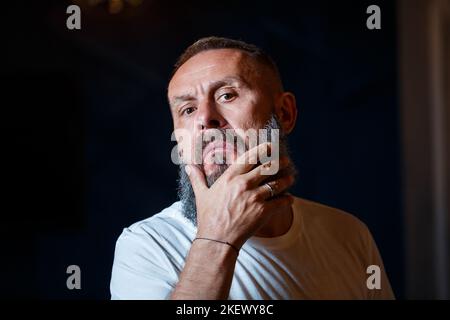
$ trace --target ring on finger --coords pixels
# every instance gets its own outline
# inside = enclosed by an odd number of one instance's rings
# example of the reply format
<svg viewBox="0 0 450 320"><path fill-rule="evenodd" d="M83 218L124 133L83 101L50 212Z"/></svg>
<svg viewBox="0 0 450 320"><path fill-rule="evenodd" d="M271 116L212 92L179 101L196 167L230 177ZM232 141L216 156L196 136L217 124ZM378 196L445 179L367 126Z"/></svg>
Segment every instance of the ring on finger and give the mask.
<svg viewBox="0 0 450 320"><path fill-rule="evenodd" d="M275 191L273 187L268 183L265 183L265 187L266 185L270 192L270 197L274 197L275 195Z"/></svg>

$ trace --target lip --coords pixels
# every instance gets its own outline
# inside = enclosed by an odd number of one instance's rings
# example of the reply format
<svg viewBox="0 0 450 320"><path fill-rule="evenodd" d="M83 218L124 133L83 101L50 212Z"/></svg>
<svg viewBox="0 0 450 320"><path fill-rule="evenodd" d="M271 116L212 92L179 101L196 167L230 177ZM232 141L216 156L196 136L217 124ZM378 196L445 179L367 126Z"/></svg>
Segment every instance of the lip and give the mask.
<svg viewBox="0 0 450 320"><path fill-rule="evenodd" d="M220 141L222 142L212 142L207 145L203 151L202 155L204 160L211 152L212 152L216 150L220 150L224 151L228 149L233 147L228 143L224 141Z"/></svg>

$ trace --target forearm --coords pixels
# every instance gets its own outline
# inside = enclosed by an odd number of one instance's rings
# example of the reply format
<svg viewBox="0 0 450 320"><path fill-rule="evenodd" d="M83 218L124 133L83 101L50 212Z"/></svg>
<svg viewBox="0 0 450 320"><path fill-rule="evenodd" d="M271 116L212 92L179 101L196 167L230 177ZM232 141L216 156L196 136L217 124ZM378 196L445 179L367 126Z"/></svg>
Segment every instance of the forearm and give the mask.
<svg viewBox="0 0 450 320"><path fill-rule="evenodd" d="M173 299L227 299L229 294L230 289L237 257L237 252L228 245L205 240L196 240L192 245L178 283L170 298Z"/></svg>

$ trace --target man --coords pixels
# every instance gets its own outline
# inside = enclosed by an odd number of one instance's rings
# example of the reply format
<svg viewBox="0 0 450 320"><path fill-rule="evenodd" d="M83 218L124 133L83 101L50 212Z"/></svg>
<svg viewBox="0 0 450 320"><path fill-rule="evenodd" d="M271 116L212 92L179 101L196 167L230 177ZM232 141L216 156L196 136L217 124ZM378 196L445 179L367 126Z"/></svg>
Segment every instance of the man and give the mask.
<svg viewBox="0 0 450 320"><path fill-rule="evenodd" d="M353 216L339 210L293 196L287 192L294 182L295 168L288 155L285 138L294 128L297 116L295 97L284 90L276 65L269 56L253 45L230 39L211 37L199 40L188 48L179 59L168 87L168 96L181 163L179 192L180 200L159 213L124 230L117 242L111 282L111 299L392 299L393 294L375 243L365 225ZM266 142L251 145L247 132L252 129L266 129L270 136ZM226 138L230 131L245 150L238 152L236 145L226 140L200 138L212 131ZM367 273L369 265L375 270L373 275ZM269 153L273 156L265 159L259 156ZM200 157L195 155L201 145ZM277 169L268 175L271 168ZM279 131L279 136L271 134Z"/></svg>

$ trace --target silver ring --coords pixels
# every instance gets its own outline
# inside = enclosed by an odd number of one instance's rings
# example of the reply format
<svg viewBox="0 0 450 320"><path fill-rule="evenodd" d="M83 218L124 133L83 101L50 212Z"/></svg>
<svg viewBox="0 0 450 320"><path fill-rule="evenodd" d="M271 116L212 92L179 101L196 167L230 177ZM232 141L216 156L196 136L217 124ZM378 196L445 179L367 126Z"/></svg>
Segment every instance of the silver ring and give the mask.
<svg viewBox="0 0 450 320"><path fill-rule="evenodd" d="M275 195L275 191L273 187L268 183L265 183L265 185L269 188L271 196L272 197L276 196Z"/></svg>

